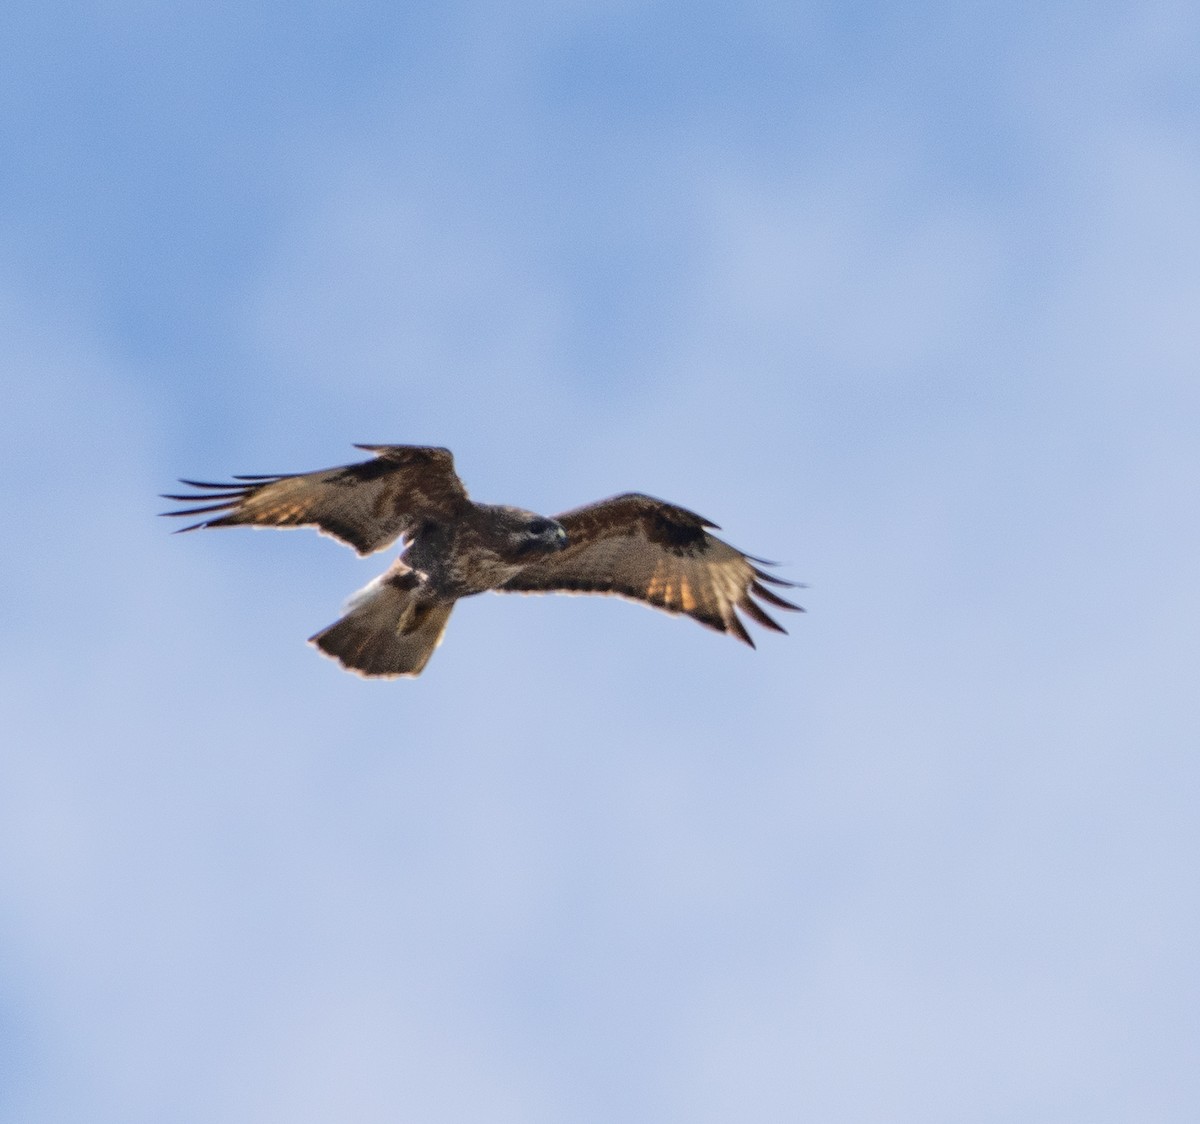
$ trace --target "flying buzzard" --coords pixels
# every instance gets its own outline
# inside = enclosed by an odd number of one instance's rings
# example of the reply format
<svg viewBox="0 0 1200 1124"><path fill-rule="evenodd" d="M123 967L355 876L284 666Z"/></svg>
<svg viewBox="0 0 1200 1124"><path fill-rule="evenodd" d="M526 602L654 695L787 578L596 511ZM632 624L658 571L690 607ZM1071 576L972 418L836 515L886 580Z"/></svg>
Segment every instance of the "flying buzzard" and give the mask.
<svg viewBox="0 0 1200 1124"><path fill-rule="evenodd" d="M235 477L229 484L182 480L193 492L163 497L193 506L163 513L170 516L217 515L181 529L246 525L283 527L314 526L366 556L404 536L407 548L386 572L353 597L345 616L309 640L352 672L378 677L417 676L441 639L456 600L485 591L611 593L690 618L755 646L735 610L771 630L785 631L753 598L787 609L800 609L763 585L794 586L758 568L772 563L745 555L707 532L716 525L683 508L640 494L621 495L548 518L515 507L473 503L455 472L450 450L435 447L356 445L374 454L373 460L304 474Z"/></svg>

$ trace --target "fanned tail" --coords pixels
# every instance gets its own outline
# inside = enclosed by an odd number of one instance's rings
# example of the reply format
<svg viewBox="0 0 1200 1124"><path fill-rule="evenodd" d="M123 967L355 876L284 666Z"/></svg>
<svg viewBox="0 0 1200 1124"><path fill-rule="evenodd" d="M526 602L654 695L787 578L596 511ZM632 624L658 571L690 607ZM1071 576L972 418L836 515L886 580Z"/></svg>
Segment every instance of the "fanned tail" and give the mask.
<svg viewBox="0 0 1200 1124"><path fill-rule="evenodd" d="M410 570L397 573L388 573L366 587L352 600L349 612L336 622L310 638L310 642L348 669L365 676L387 678L419 675L440 642L454 605L454 601L431 601L420 598L420 582Z"/></svg>

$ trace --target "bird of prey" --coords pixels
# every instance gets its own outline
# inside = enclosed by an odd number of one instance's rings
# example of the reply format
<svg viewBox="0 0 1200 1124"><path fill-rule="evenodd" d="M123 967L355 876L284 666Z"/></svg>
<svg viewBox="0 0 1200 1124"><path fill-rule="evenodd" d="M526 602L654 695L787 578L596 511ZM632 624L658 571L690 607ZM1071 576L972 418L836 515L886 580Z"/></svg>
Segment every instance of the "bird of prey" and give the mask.
<svg viewBox="0 0 1200 1124"><path fill-rule="evenodd" d="M169 516L211 516L180 530L241 525L280 527L313 526L367 556L403 537L406 548L388 570L352 597L345 615L309 640L352 672L382 678L419 675L439 643L456 600L485 591L536 593L611 593L693 619L755 647L737 611L770 630L785 631L754 599L788 610L800 609L766 587L795 585L760 569L773 563L746 555L709 533L716 525L684 508L641 494L622 494L549 518L511 506L482 504L470 501L446 448L394 445L355 445L375 455L371 460L303 474L236 476L228 484L181 480L192 492L164 497L190 506L163 513Z"/></svg>

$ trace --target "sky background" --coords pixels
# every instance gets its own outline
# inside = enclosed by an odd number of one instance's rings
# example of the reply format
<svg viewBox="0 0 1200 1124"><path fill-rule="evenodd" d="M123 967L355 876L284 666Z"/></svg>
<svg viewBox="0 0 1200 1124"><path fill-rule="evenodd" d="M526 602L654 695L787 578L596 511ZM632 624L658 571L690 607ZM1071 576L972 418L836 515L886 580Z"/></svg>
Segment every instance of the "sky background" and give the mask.
<svg viewBox="0 0 1200 1124"><path fill-rule="evenodd" d="M530 3L12 3L0 9L0 455L6 528L0 570L0 1121L27 1124L441 1122L729 1124L736 1122L1190 1122L1200 1118L1200 628L1200 9L1189 3ZM474 498L554 512L628 489L663 496L715 519L735 546L783 561L809 612L752 651L686 622L610 599L483 597L464 603L420 680L368 684L304 645L385 564L307 532L173 536L155 515L176 477L316 469L353 459L353 441L447 444Z"/></svg>

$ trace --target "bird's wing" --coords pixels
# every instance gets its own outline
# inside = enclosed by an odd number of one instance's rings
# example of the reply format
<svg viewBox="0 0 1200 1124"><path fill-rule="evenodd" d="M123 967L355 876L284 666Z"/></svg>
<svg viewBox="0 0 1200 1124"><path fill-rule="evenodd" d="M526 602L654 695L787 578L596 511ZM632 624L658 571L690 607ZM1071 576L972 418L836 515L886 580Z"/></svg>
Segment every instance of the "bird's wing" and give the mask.
<svg viewBox="0 0 1200 1124"><path fill-rule="evenodd" d="M737 614L736 609L765 628L786 631L764 611L754 598L785 609L800 609L768 589L763 583L785 586L795 585L767 573L759 567L772 564L746 555L707 532L716 525L685 509L645 495L629 494L608 499L556 516L568 534L568 545L561 551L532 562L502 586L499 591L608 593L640 601L673 613L688 615L707 627L731 634L753 647L754 643Z"/></svg>
<svg viewBox="0 0 1200 1124"><path fill-rule="evenodd" d="M162 514L170 516L191 516L221 513L180 530L241 525L281 527L314 526L365 555L381 549L426 520L455 518L470 504L465 490L454 470L452 454L442 447L357 445L376 455L372 460L304 474L236 477L229 484L182 480L193 491L189 494L163 496L190 506Z"/></svg>

